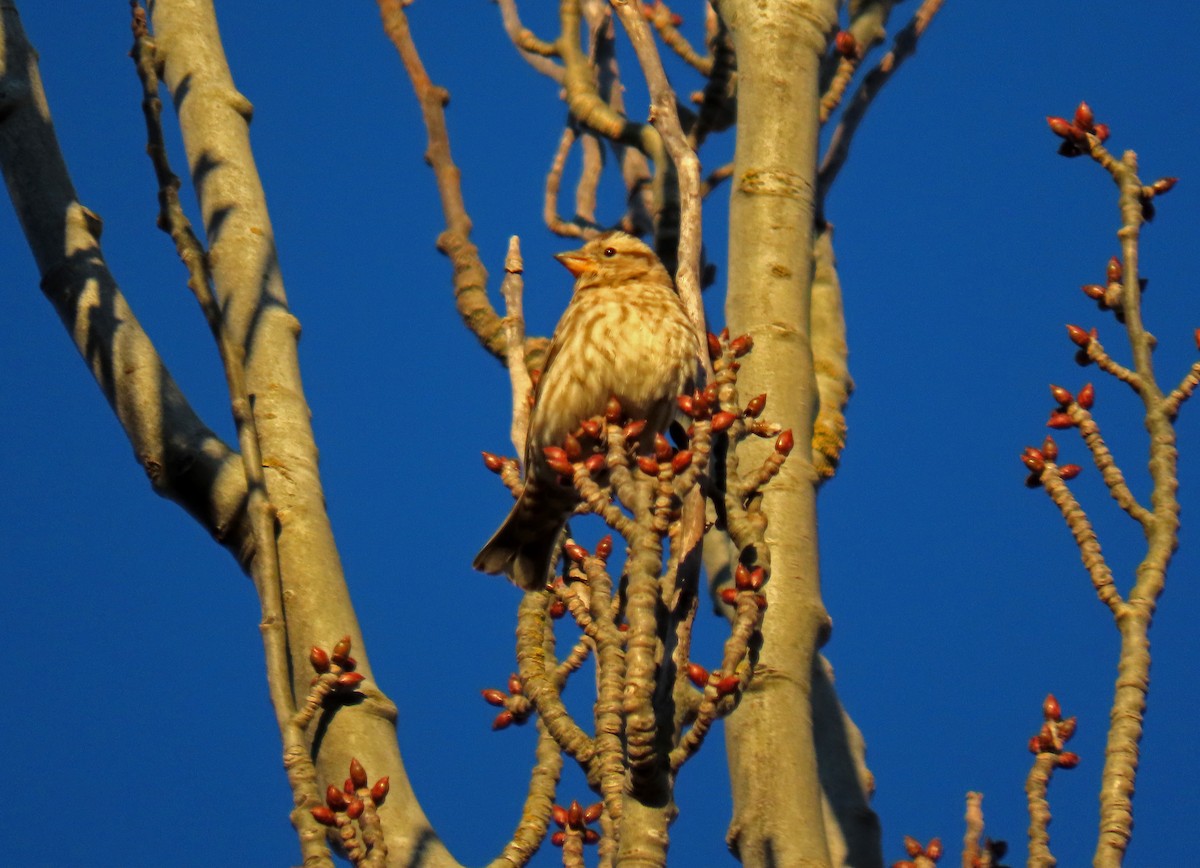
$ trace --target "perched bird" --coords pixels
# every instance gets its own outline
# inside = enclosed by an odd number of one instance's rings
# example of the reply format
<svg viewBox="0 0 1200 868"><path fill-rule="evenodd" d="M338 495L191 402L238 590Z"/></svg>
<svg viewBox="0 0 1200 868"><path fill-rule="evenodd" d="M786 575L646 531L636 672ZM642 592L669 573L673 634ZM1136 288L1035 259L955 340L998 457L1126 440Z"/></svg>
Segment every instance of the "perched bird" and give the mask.
<svg viewBox="0 0 1200 868"><path fill-rule="evenodd" d="M573 296L553 334L530 414L525 457L526 485L508 517L475 558L473 567L485 573L504 573L526 591L545 587L558 534L579 500L574 488L558 483L558 474L547 466L543 447L559 445L583 420L603 414L609 398L615 395L629 419L647 419L647 437L666 428L674 416L677 396L695 385L699 349L693 328L668 272L650 247L631 235L616 230L594 238L578 250L555 257L576 277Z"/></svg>

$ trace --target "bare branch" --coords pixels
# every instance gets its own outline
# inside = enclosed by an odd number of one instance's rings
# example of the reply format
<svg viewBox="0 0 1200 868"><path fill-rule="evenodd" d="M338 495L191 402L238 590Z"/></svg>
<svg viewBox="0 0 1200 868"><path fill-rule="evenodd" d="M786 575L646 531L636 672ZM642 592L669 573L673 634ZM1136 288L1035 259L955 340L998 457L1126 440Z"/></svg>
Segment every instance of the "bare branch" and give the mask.
<svg viewBox="0 0 1200 868"><path fill-rule="evenodd" d="M241 459L199 419L174 381L131 309L104 261L99 242L102 220L79 202L57 141L32 46L28 43L15 8L6 3L0 9L3 43L0 116L0 161L8 192L42 278L42 287L116 415L156 493L179 504L244 565L254 554L253 538L245 513L247 490Z"/></svg>

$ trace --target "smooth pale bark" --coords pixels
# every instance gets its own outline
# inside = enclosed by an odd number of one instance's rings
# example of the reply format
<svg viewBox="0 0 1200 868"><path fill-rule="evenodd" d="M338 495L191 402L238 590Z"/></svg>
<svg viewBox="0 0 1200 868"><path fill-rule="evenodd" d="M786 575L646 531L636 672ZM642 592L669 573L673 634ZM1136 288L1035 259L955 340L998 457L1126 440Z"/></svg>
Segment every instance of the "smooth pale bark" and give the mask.
<svg viewBox="0 0 1200 868"><path fill-rule="evenodd" d="M303 698L312 672L306 660L310 646L330 647L341 635L351 635L359 669L368 679L362 686L366 701L338 709L323 734L316 764L323 784L343 781L352 756L361 761L372 781L385 775L391 778L391 792L381 812L390 865L431 865L454 864L421 810L404 771L395 736L395 706L374 684L357 620L352 607L325 507L309 410L303 394L297 356L299 324L288 308L265 201L249 142L250 103L235 88L223 53L212 4L206 0L161 0L153 5L152 23L165 81L173 98L208 241L215 292L234 342L244 350L247 386L260 439L268 496L278 515L277 541L295 693Z"/></svg>
<svg viewBox="0 0 1200 868"><path fill-rule="evenodd" d="M759 3L725 0L718 7L731 32L738 60L738 124L730 213L727 319L732 334L752 334L756 347L740 375L739 388L747 396L766 391L772 418L794 431L797 444L810 444L818 403L810 337L814 196L817 159L819 58L836 20L835 2ZM726 727L734 807L728 842L745 865L829 865L812 718L812 677L816 654L829 626L820 596L816 528L816 479L808 449L795 449L781 474L765 491L771 570L762 649L751 688ZM770 445L750 443L743 465L754 466Z"/></svg>
<svg viewBox="0 0 1200 868"><path fill-rule="evenodd" d="M246 487L240 460L193 411L135 317L104 260L100 247L101 219L79 202L56 138L33 47L27 41L15 7L6 3L0 10L0 161L11 201L42 279L42 288L113 409L155 491L184 508L243 564L252 553L252 539L244 514Z"/></svg>

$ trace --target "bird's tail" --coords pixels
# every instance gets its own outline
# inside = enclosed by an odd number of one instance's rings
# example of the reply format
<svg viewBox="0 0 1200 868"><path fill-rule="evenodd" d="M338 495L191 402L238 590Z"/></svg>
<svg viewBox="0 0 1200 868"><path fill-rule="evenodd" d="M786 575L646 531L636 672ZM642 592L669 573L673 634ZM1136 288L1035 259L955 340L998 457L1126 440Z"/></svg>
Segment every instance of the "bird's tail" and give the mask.
<svg viewBox="0 0 1200 868"><path fill-rule="evenodd" d="M474 569L491 574L506 574L517 585L525 590L539 590L546 586L557 541L564 523L561 519L551 522L531 508L531 504L523 496L517 502L504 522L473 560Z"/></svg>

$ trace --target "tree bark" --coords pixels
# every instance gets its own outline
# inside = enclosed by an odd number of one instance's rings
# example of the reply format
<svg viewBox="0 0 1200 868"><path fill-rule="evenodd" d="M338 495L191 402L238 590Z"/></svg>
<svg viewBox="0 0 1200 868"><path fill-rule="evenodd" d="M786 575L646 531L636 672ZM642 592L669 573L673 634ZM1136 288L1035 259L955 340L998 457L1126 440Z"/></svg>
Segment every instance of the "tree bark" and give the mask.
<svg viewBox="0 0 1200 868"><path fill-rule="evenodd" d="M810 444L818 402L810 338L815 178L818 154L819 59L837 19L834 0L766 4L727 0L718 6L734 41L738 66L738 122L730 213L727 320L732 334L752 334L756 346L738 382L745 395L767 392L772 418L794 431L797 444ZM812 682L816 653L828 630L828 618L820 598L815 503L817 479L808 449L797 449L764 495L763 511L771 517L767 532L771 566L761 652L748 693L725 727L735 810L728 837L731 848L747 866L830 864L813 732ZM747 442L749 465L753 466L770 446Z"/></svg>

